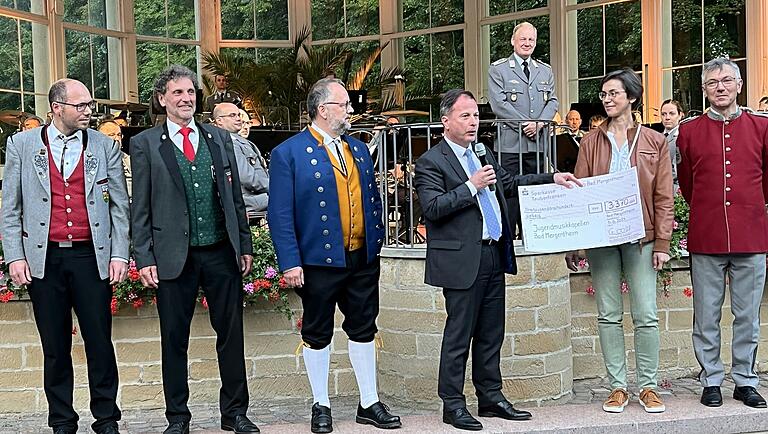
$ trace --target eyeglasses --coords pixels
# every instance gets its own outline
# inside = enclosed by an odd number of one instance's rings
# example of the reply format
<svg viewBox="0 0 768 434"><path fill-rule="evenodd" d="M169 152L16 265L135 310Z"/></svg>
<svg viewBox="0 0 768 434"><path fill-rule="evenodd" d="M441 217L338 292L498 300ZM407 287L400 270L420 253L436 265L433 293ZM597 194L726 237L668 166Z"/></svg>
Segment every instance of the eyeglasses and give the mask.
<svg viewBox="0 0 768 434"><path fill-rule="evenodd" d="M704 86L708 89L712 90L717 88L721 82L724 87L728 88L736 84L737 78L729 76L723 78L720 80L715 79L709 80L704 83Z"/></svg>
<svg viewBox="0 0 768 434"><path fill-rule="evenodd" d="M345 108L346 109L348 109L353 106L351 101L346 101L348 102L326 102L322 104L333 104L341 106Z"/></svg>
<svg viewBox="0 0 768 434"><path fill-rule="evenodd" d="M606 97L610 97L610 99L612 99L616 98L619 94L623 93L627 93L626 92L625 90L611 90L610 92L606 92L602 91L598 93L598 98L602 101L606 100Z"/></svg>
<svg viewBox="0 0 768 434"><path fill-rule="evenodd" d="M75 104L59 101L53 101L56 103L64 105L71 106L75 108L77 112L84 112L86 107L87 107L92 111L96 109L96 101L92 101Z"/></svg>
<svg viewBox="0 0 768 434"><path fill-rule="evenodd" d="M234 113L225 114L217 116L217 118L227 117L232 118L239 118L240 116L239 112L232 112Z"/></svg>

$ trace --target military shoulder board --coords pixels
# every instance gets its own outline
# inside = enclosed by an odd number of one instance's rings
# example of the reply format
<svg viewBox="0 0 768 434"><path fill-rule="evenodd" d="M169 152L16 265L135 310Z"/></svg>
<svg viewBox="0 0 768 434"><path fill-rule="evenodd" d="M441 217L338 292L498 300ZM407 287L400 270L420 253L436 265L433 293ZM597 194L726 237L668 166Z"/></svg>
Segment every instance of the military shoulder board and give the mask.
<svg viewBox="0 0 768 434"><path fill-rule="evenodd" d="M492 63L492 65L497 66L504 63L509 59L507 58L502 58Z"/></svg>

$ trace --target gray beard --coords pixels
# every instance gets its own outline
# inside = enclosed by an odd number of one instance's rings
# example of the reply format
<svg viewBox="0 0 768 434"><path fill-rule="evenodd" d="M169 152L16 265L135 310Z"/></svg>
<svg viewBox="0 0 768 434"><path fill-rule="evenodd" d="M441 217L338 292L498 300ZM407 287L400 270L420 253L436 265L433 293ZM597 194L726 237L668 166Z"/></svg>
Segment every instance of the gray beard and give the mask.
<svg viewBox="0 0 768 434"><path fill-rule="evenodd" d="M344 134L348 132L351 127L351 124L347 121L341 121L337 122L334 122L331 126L332 131L339 136Z"/></svg>

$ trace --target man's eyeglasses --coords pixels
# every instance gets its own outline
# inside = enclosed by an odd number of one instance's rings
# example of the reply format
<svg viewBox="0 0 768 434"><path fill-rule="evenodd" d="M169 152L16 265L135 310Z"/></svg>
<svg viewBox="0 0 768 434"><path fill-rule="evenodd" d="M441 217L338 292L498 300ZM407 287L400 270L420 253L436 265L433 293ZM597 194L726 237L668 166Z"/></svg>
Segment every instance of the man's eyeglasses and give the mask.
<svg viewBox="0 0 768 434"><path fill-rule="evenodd" d="M326 102L322 104L333 104L341 106L345 108L346 109L348 109L353 106L351 101L346 101L348 102Z"/></svg>
<svg viewBox="0 0 768 434"><path fill-rule="evenodd" d="M75 104L59 101L53 101L56 103L60 104L74 107L78 112L84 112L86 107L90 108L92 111L96 109L96 101L92 101Z"/></svg>
<svg viewBox="0 0 768 434"><path fill-rule="evenodd" d="M235 112L233 113L225 114L217 116L217 118L227 117L232 118L239 118L240 116L239 112Z"/></svg>
<svg viewBox="0 0 768 434"><path fill-rule="evenodd" d="M610 97L610 99L614 99L615 98L622 93L626 93L626 91L624 90L612 90L608 92L606 92L602 91L598 93L598 96L601 101L606 100L607 97Z"/></svg>
<svg viewBox="0 0 768 434"><path fill-rule="evenodd" d="M711 79L713 80L708 80L703 84L706 88L711 90L717 88L720 83L727 88L732 87L737 82L737 78L728 76L721 79L722 80Z"/></svg>

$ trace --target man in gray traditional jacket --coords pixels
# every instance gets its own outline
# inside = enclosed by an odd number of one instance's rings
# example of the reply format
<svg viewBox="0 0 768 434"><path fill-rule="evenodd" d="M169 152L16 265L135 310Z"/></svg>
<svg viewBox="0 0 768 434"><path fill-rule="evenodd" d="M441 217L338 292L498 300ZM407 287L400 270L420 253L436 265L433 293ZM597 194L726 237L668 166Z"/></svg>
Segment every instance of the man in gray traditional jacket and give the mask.
<svg viewBox="0 0 768 434"><path fill-rule="evenodd" d="M266 167L266 162L255 144L237 134L243 126L238 107L234 103L218 103L213 112L213 119L216 126L230 132L232 138L240 179L243 199L248 213L266 211L268 203L269 177Z"/></svg>

